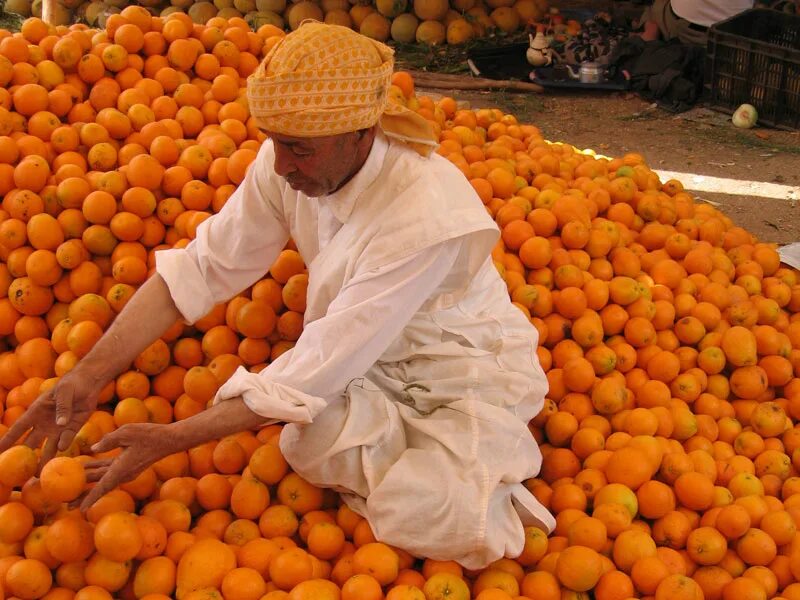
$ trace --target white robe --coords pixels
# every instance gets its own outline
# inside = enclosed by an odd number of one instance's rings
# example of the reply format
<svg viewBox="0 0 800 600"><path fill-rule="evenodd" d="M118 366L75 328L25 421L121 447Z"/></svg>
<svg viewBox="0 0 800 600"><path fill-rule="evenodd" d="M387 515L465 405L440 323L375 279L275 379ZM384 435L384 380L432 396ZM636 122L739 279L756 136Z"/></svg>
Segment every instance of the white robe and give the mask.
<svg viewBox="0 0 800 600"><path fill-rule="evenodd" d="M672 9L676 15L692 23L707 27L732 17L754 6L754 0L671 0Z"/></svg>
<svg viewBox="0 0 800 600"><path fill-rule="evenodd" d="M314 484L339 490L348 504L368 519L377 538L419 556L457 561L469 568L480 568L501 557L519 555L524 545L523 526L537 525L551 531L556 522L521 483L539 472L542 456L526 425L542 406L548 384L536 356L537 331L510 302L506 287L489 258L499 232L471 187L456 167L437 155L427 159L379 134L363 168L339 192L313 199L293 190L271 170L275 151L267 140L245 179L220 212L203 223L188 248L157 252L157 267L184 318L191 323L263 276L291 235L308 266L309 284L304 330L296 345L257 375L241 367L219 391L215 402L240 396L255 413L288 423L281 436L281 449L294 470Z"/></svg>

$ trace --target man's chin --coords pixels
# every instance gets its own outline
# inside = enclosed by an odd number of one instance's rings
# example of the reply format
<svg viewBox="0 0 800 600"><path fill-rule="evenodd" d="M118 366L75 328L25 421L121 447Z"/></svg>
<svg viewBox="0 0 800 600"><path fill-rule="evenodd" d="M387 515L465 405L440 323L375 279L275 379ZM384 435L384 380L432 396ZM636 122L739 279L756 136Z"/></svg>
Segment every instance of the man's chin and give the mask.
<svg viewBox="0 0 800 600"><path fill-rule="evenodd" d="M323 195L320 191L319 187L306 181L294 182L287 180L287 182L292 189L296 191L304 194L310 197L317 197Z"/></svg>

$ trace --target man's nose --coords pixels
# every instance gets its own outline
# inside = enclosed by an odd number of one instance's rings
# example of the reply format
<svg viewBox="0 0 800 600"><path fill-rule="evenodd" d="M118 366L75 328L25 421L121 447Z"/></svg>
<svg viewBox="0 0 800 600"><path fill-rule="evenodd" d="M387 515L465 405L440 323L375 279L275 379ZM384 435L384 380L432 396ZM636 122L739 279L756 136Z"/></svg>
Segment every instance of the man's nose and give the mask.
<svg viewBox="0 0 800 600"><path fill-rule="evenodd" d="M296 165L287 152L276 148L274 164L274 171L280 176L284 178L297 170Z"/></svg>

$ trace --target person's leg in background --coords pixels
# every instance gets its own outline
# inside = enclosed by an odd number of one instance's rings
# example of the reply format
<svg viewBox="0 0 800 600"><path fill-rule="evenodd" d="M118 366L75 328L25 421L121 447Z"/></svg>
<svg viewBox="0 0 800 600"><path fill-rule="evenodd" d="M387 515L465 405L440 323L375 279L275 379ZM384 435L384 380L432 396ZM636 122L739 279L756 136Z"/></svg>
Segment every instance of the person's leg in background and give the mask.
<svg viewBox="0 0 800 600"><path fill-rule="evenodd" d="M707 30L677 16L673 11L670 0L655 0L651 6L646 9L639 22L643 27L642 38L646 41L679 39L682 43L705 46L707 38Z"/></svg>
<svg viewBox="0 0 800 600"><path fill-rule="evenodd" d="M668 39L667 23L665 21L665 13L671 13L669 6L669 0L655 0L652 4L645 9L639 21L639 26L643 28L642 32L639 35L646 41L654 41L658 39Z"/></svg>
<svg viewBox="0 0 800 600"><path fill-rule="evenodd" d="M650 42L660 39L667 41L677 39L686 44L691 44L705 47L708 35L707 28L698 26L676 15L672 8L671 0L655 0L651 6L647 7L639 20L639 25L644 28L641 34L643 40Z"/></svg>

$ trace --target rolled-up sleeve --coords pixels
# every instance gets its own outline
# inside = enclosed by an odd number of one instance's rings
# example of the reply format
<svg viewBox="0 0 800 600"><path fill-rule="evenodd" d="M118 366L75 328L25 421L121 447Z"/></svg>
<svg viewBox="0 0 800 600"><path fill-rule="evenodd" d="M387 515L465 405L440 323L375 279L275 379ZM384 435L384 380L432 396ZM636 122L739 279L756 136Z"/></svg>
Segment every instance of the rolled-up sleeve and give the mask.
<svg viewBox="0 0 800 600"><path fill-rule="evenodd" d="M156 270L166 282L173 300L186 322L193 323L208 313L215 304L227 300L248 287L265 274L289 239L289 229L283 214L281 190L276 177L269 175L274 156L271 142L263 145L241 184L230 197L220 212L210 217L198 227L196 237L184 248L156 252Z"/></svg>
<svg viewBox="0 0 800 600"><path fill-rule="evenodd" d="M215 402L241 396L250 409L266 418L298 423L310 423L327 405L326 399L342 393L351 380L364 375L397 337L426 300L436 291L452 268L461 250L462 239L454 239L426 249L384 267L378 268L358 276L346 285L331 304L325 316L307 325L294 347L256 375L241 367L219 390Z"/></svg>

